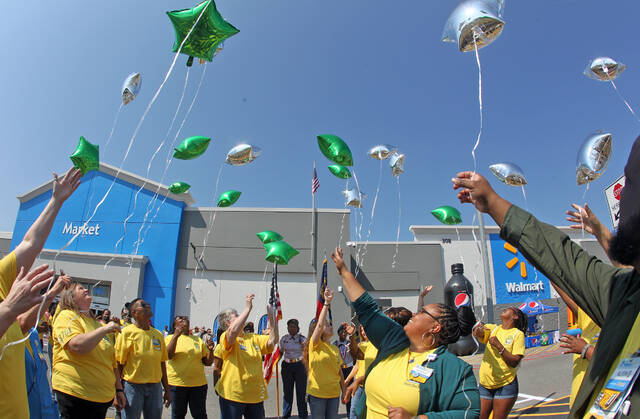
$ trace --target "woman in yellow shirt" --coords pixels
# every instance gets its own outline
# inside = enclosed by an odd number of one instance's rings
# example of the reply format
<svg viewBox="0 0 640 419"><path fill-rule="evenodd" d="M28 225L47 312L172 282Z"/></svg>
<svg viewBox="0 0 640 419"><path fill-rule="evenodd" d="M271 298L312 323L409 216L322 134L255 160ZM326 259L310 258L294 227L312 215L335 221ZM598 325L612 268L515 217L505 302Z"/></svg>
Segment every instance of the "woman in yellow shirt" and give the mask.
<svg viewBox="0 0 640 419"><path fill-rule="evenodd" d="M142 413L145 419L160 419L162 415L163 401L165 406L169 407L171 400L171 395L167 379L165 362L168 358L166 346L162 332L150 326L150 319L153 315L150 304L138 297L130 303L129 308L135 323L124 327L118 335L116 341L116 358L124 380L124 387L127 403L122 412L122 419L140 419Z"/></svg>
<svg viewBox="0 0 640 419"><path fill-rule="evenodd" d="M92 317L89 310L92 300L86 288L74 282L69 288L61 292L59 305L60 311L53 321L54 351L52 374L52 386L56 393L61 418L104 418L108 408L113 403L119 409L126 403L114 354L114 342L107 337L121 328L114 322L102 325Z"/></svg>
<svg viewBox="0 0 640 419"><path fill-rule="evenodd" d="M309 338L305 344L303 355L303 360L308 371L307 393L309 397L311 416L315 419L337 419L340 401L340 396L346 393L344 378L342 372L342 358L337 347L329 343L333 333L332 325L327 321L327 314L334 295L332 291L327 288L324 294L325 303L316 322L312 321L309 331Z"/></svg>
<svg viewBox="0 0 640 419"><path fill-rule="evenodd" d="M167 375L172 397L172 419L185 419L188 405L193 419L207 419L206 409L207 383L203 366L210 366L213 362L214 343L210 338L205 344L201 338L189 334L190 323L187 316L176 316L173 323L173 333L165 337L168 355L167 368Z"/></svg>
<svg viewBox="0 0 640 419"><path fill-rule="evenodd" d="M525 353L525 333L527 326L527 317L522 311L514 307L508 307L503 310L501 314L502 325L489 324L485 325L481 323L475 327L473 333L481 343L489 343L486 348L479 372L479 387L481 402L481 419L488 419L493 411L493 419L506 419L517 399L519 390L516 373L517 368Z"/></svg>
<svg viewBox="0 0 640 419"><path fill-rule="evenodd" d="M230 309L221 312L218 316L220 326L227 330L220 336L220 342L216 348L216 355L223 359L221 375L216 385L215 389L219 396L221 419L239 419L243 416L247 419L265 419L264 401L267 397L267 391L262 369L262 356L272 352L278 339L278 327L271 327L269 335L263 335L248 333L243 331L246 321L251 311L254 294L248 294L246 298L246 307L239 316L236 310ZM269 317L273 325L273 311L268 307Z"/></svg>

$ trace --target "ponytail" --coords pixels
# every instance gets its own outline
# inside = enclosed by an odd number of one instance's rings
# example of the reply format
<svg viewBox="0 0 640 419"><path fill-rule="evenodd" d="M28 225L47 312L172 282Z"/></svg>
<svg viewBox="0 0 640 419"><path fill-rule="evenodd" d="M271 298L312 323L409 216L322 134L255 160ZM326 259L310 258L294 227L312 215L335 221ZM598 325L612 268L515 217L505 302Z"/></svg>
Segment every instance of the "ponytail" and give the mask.
<svg viewBox="0 0 640 419"><path fill-rule="evenodd" d="M442 304L438 304L440 311L440 315L438 319L441 325L441 332L437 337L441 345L448 345L457 342L461 336L465 336L470 334L474 325L476 322L475 314L471 308L467 306L462 306L456 309L450 306Z"/></svg>

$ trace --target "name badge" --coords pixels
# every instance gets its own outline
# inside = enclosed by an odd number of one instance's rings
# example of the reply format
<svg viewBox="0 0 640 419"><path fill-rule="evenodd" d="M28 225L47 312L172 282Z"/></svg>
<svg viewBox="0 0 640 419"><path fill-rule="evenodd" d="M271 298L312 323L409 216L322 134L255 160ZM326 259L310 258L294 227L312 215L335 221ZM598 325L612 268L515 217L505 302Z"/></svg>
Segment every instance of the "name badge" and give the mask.
<svg viewBox="0 0 640 419"><path fill-rule="evenodd" d="M640 372L640 357L629 357L621 360L618 366L605 386L596 399L589 413L599 418L608 419L612 419L619 413L624 401L628 396Z"/></svg>
<svg viewBox="0 0 640 419"><path fill-rule="evenodd" d="M425 383L430 378L433 373L432 369L421 365L417 365L412 368L410 373L409 380L410 381L421 384Z"/></svg>
<svg viewBox="0 0 640 419"><path fill-rule="evenodd" d="M242 345L244 344L239 343L239 347L240 349L245 351L247 350L246 346Z"/></svg>

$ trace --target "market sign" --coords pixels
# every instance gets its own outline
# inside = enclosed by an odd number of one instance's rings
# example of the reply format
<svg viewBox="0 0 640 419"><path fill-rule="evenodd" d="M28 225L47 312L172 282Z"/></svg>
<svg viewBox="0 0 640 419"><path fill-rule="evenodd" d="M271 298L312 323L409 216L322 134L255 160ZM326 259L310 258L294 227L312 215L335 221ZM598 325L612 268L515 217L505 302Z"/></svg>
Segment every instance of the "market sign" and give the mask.
<svg viewBox="0 0 640 419"><path fill-rule="evenodd" d="M625 176L623 175L604 190L605 195L607 203L611 217L614 230L617 229L619 221L620 213L620 200L621 192L625 184Z"/></svg>

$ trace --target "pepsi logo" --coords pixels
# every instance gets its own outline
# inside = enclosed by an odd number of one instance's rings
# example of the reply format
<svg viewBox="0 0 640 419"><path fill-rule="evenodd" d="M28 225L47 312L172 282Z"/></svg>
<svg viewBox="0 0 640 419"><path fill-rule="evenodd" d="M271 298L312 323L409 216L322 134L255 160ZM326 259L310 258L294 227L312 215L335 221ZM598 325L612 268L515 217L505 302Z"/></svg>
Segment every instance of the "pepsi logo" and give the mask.
<svg viewBox="0 0 640 419"><path fill-rule="evenodd" d="M621 192L623 188L623 186L619 183L617 183L614 187L613 191L613 195L616 200L620 200Z"/></svg>
<svg viewBox="0 0 640 419"><path fill-rule="evenodd" d="M471 302L470 297L467 293L461 292L456 295L454 299L454 304L456 308L458 308L462 306L470 306Z"/></svg>

